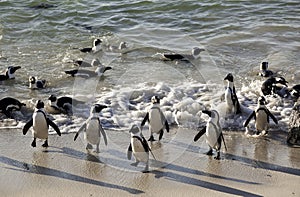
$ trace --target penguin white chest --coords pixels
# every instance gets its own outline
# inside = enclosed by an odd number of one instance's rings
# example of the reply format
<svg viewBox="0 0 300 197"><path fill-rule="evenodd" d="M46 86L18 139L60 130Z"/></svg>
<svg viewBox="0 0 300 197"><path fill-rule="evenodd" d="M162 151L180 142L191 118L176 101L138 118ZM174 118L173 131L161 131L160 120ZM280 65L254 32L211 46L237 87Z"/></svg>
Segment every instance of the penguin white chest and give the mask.
<svg viewBox="0 0 300 197"><path fill-rule="evenodd" d="M217 141L221 133L221 129L220 131L215 124L211 122L208 122L206 130L206 141L207 143L210 147L215 148L217 145Z"/></svg>
<svg viewBox="0 0 300 197"><path fill-rule="evenodd" d="M153 109L151 110L150 110L149 114L149 118L150 122L149 126L151 133L159 133L162 128L163 130L163 123L161 113L158 109Z"/></svg>
<svg viewBox="0 0 300 197"><path fill-rule="evenodd" d="M256 120L255 125L257 130L260 131L267 130L269 125L268 120L268 116L264 110L259 110L256 114Z"/></svg>
<svg viewBox="0 0 300 197"><path fill-rule="evenodd" d="M33 134L34 138L45 139L49 138L48 137L48 125L46 120L44 114L39 112L40 113L35 113L33 116Z"/></svg>
<svg viewBox="0 0 300 197"><path fill-rule="evenodd" d="M232 97L232 93L230 89L231 88L226 88L225 93L225 100L228 107L233 107Z"/></svg>
<svg viewBox="0 0 300 197"><path fill-rule="evenodd" d="M100 140L100 125L98 121L98 120L94 119L96 120L90 120L87 125L86 128L85 137L88 142L92 144L99 144Z"/></svg>
<svg viewBox="0 0 300 197"><path fill-rule="evenodd" d="M146 162L147 162L149 158L149 154L146 152L145 151L145 150L140 140L136 138L131 138L131 142L133 154L135 157L137 161Z"/></svg>

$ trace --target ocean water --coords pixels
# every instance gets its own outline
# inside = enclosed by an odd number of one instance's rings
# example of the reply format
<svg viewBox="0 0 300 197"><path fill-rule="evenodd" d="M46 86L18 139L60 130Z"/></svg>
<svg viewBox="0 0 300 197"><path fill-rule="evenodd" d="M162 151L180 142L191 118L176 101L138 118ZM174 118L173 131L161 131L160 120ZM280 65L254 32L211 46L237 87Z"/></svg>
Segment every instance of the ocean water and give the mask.
<svg viewBox="0 0 300 197"><path fill-rule="evenodd" d="M150 98L154 95L160 95L162 108L170 124L176 126L195 129L202 125L207 117L201 114L201 110L214 108L219 110L222 116L221 123L224 129L244 130L242 123L250 112L255 108L261 85L264 80L258 76L259 66L262 61L268 61L270 69L285 77L291 87L300 82L299 60L300 32L299 2L291 0L257 1L213 1L209 0L203 1L190 0L186 1L140 1L136 0L124 1L28 1L21 0L17 1L0 1L0 67L3 71L10 65L23 67L16 72L16 79L2 82L0 88L0 97L12 96L28 104L26 111L16 112L19 121L1 120L1 128L14 127L21 127L31 114L35 101L41 99L47 102L47 98L52 94L63 96L67 95L86 102L86 105L74 109L74 116L60 115L51 115L63 132L75 132L88 116L90 106L95 103L101 103L109 106L100 115L105 128L113 130L128 130L132 124L140 124L150 104ZM224 101L221 99L225 85L223 80L227 73L233 73L238 97L244 109L243 116L229 118L224 115ZM102 64L113 67L100 78L73 78L66 75L63 71L76 68L72 61L79 59L89 61L97 57ZM275 98L271 96L267 98L269 108L279 120L279 127L274 127L274 123L270 123L273 128L287 131L287 122L294 102L289 99ZM189 53L194 46L205 49L200 58L189 63L161 61L159 53L166 52ZM27 78L31 75L47 80L47 88L42 90L29 90ZM78 48L90 46L95 38L100 38L104 41L100 52L93 54L81 53ZM125 41L128 47L122 51L109 51L109 46L117 46L121 41Z"/></svg>

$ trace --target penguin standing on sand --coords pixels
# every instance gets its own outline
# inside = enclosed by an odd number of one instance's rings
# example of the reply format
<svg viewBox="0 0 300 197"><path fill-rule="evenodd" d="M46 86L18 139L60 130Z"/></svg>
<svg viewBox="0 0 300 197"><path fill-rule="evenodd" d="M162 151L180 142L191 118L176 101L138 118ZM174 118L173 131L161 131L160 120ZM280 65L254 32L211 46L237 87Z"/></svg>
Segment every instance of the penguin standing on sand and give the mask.
<svg viewBox="0 0 300 197"><path fill-rule="evenodd" d="M269 111L265 105L266 100L265 99L262 95L258 100L257 108L252 112L245 122L243 126L246 128L252 118L256 119L255 120L256 134L258 135L264 131L266 133L268 132L269 124L269 118L271 117L273 121L277 124L278 124L278 122L274 115Z"/></svg>
<svg viewBox="0 0 300 197"><path fill-rule="evenodd" d="M131 160L132 154L134 155L136 162L131 164L132 166L136 166L141 162L142 162L146 164L145 168L143 172L149 172L149 151L151 151L146 140L142 134L138 126L137 125L133 125L129 132L131 135L131 139L127 152L127 156L128 160Z"/></svg>
<svg viewBox="0 0 300 197"><path fill-rule="evenodd" d="M23 133L25 136L30 127L33 127L32 133L34 138L33 142L31 144L32 147L36 147L36 138L43 139L45 139L45 141L43 145L41 146L46 147L48 147L48 133L49 125L56 131L59 136L61 136L61 133L57 125L52 121L48 118L44 110L44 103L40 100L38 100L36 106L36 108L30 121L27 122L23 128Z"/></svg>
<svg viewBox="0 0 300 197"><path fill-rule="evenodd" d="M225 91L225 101L227 105L227 112L231 114L240 114L241 112L240 106L236 93L234 83L234 78L232 74L230 73L223 79L227 81L227 85Z"/></svg>
<svg viewBox="0 0 300 197"><path fill-rule="evenodd" d="M85 132L85 136L84 136L87 141L87 143L86 150L91 149L94 147L91 145L96 145L96 152L99 153L99 147L101 136L103 137L105 145L107 145L107 139L106 134L102 127L99 116L99 112L100 113L102 109L107 108L107 106L98 104L95 104L91 109L91 114L90 116L84 123L80 128L76 134L74 138L74 142L75 141L80 133L84 131Z"/></svg>
<svg viewBox="0 0 300 197"><path fill-rule="evenodd" d="M196 142L204 133L206 136L206 142L208 145L210 149L209 150L206 154L209 155L213 155L213 150L214 148L217 152L217 156L214 158L218 160L220 159L220 155L221 143L223 141L225 148L226 151L227 149L222 131L222 129L219 122L219 115L217 111L215 110L207 111L209 110L205 110L201 112L206 114L211 118L209 118L205 127L196 134L194 138L194 142Z"/></svg>
<svg viewBox="0 0 300 197"><path fill-rule="evenodd" d="M29 88L32 89L42 89L46 87L46 80L39 80L35 77L34 76L30 76L29 79Z"/></svg>
<svg viewBox="0 0 300 197"><path fill-rule="evenodd" d="M141 127L143 127L148 120L149 124L149 130L151 134L150 139L149 137L148 141L155 141L154 136L153 138L153 133L159 134L159 140L161 140L164 133L164 130L165 128L168 133L169 131L169 125L164 115L159 106L160 100L158 97L159 96L153 96L151 99L151 103L152 101L153 105L147 113L143 120L141 124Z"/></svg>
<svg viewBox="0 0 300 197"><path fill-rule="evenodd" d="M0 77L0 81L2 81L10 79L14 79L15 77L14 73L17 72L15 71L21 68L20 66L15 66L17 67L13 66L10 66L6 69L5 74L1 74Z"/></svg>

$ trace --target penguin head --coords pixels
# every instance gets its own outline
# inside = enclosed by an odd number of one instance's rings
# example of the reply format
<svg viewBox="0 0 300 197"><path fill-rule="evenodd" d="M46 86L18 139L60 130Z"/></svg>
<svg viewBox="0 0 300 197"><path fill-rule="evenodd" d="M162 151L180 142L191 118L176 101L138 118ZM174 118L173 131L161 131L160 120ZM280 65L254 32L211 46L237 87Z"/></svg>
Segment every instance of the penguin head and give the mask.
<svg viewBox="0 0 300 197"><path fill-rule="evenodd" d="M159 104L160 102L160 100L158 96L154 96L151 98L151 102L154 104Z"/></svg>
<svg viewBox="0 0 300 197"><path fill-rule="evenodd" d="M202 113L204 113L208 115L212 120L215 120L215 122L219 121L219 113L215 110L210 110L212 111L207 110L203 110Z"/></svg>
<svg viewBox="0 0 300 197"><path fill-rule="evenodd" d="M53 95L50 95L48 98L48 100L52 101L50 102L55 102L57 99L57 97Z"/></svg>
<svg viewBox="0 0 300 197"><path fill-rule="evenodd" d="M300 84L298 85L293 86L291 90L290 91L290 95L295 98L299 98L300 96Z"/></svg>
<svg viewBox="0 0 300 197"><path fill-rule="evenodd" d="M258 104L261 105L265 105L266 104L266 100L264 96L262 96L258 98Z"/></svg>
<svg viewBox="0 0 300 197"><path fill-rule="evenodd" d="M133 126L132 124L131 130L130 128L129 133L136 134L140 132L140 128L135 124Z"/></svg>
<svg viewBox="0 0 300 197"><path fill-rule="evenodd" d="M125 42L121 42L118 49L121 50L127 48L127 43Z"/></svg>
<svg viewBox="0 0 300 197"><path fill-rule="evenodd" d="M208 110L203 110L202 113L207 114L210 118L212 116L212 112Z"/></svg>
<svg viewBox="0 0 300 197"><path fill-rule="evenodd" d="M17 70L21 68L20 66L15 66L17 67L13 66L9 66L7 69L6 73L10 79L11 79L15 78L14 74L16 71Z"/></svg>
<svg viewBox="0 0 300 197"><path fill-rule="evenodd" d="M96 104L92 107L91 112L92 113L100 113L102 109L107 108L107 106L99 104Z"/></svg>
<svg viewBox="0 0 300 197"><path fill-rule="evenodd" d="M267 70L268 68L268 62L262 62L260 66L260 70Z"/></svg>
<svg viewBox="0 0 300 197"><path fill-rule="evenodd" d="M100 59L96 58L92 60L91 65L97 67L95 66L99 66L102 65L99 60Z"/></svg>
<svg viewBox="0 0 300 197"><path fill-rule="evenodd" d="M192 54L195 59L199 57L199 56L202 51L205 51L205 49L201 49L198 47L194 47L192 50Z"/></svg>
<svg viewBox="0 0 300 197"><path fill-rule="evenodd" d="M30 76L29 78L29 82L32 84L35 84L36 82L36 78L34 76Z"/></svg>
<svg viewBox="0 0 300 197"><path fill-rule="evenodd" d="M102 43L102 40L100 39L96 39L93 41L93 45L94 47Z"/></svg>
<svg viewBox="0 0 300 197"><path fill-rule="evenodd" d="M230 81L228 82L233 82L234 78L232 74L230 73L228 73L224 79L225 80Z"/></svg>
<svg viewBox="0 0 300 197"><path fill-rule="evenodd" d="M282 77L276 77L275 80L276 83L279 83L287 87L288 85L287 84L288 82Z"/></svg>
<svg viewBox="0 0 300 197"><path fill-rule="evenodd" d="M44 108L44 102L40 100L39 99L36 103L36 108L39 109Z"/></svg>

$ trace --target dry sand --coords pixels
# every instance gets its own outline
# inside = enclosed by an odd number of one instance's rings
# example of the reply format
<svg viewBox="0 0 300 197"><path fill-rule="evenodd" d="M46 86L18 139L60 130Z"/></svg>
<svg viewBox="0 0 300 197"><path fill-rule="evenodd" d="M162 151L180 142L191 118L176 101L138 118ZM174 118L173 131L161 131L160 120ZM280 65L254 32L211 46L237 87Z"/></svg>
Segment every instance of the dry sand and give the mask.
<svg viewBox="0 0 300 197"><path fill-rule="evenodd" d="M24 137L20 129L0 130L1 153L0 158L0 185L1 196L132 196L136 195L141 196L250 196L300 196L300 149L288 147L285 142L286 134L278 132L270 132L269 136L258 138L250 138L239 132L225 132L225 138L228 149L226 153L223 147L220 161L205 155L207 148L203 138L195 144L192 140L197 131L182 129L172 129L171 133L166 133L161 143L153 142L152 147L157 162L151 156L151 173L141 173L144 167L143 163L136 168L130 165L133 161L128 161L126 155L127 148L129 144L129 134L125 132L108 131L108 147L101 141L101 153L87 152L81 136L76 142L72 141L75 133L65 134L60 137L52 134L49 139L50 147L46 149L41 147L42 141L37 141L37 148L30 147L32 139L30 132Z"/></svg>

